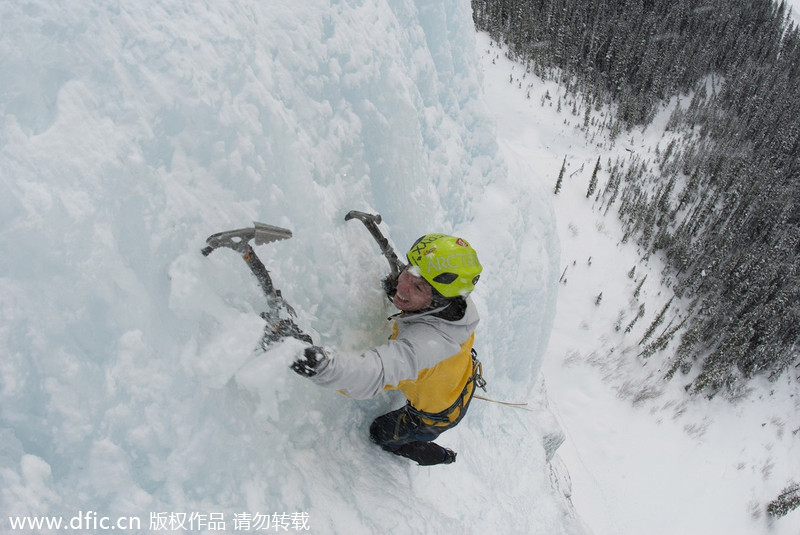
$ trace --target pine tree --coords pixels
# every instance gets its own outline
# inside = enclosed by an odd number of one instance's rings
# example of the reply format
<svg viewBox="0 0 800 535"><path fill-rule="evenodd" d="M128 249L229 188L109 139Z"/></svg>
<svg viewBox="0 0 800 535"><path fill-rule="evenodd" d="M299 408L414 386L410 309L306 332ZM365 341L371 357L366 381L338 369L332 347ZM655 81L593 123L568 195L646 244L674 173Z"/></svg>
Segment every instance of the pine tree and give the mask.
<svg viewBox="0 0 800 535"><path fill-rule="evenodd" d="M592 197L590 196L594 194L597 186L597 176L600 169L600 157L598 157L593 173L592 173L588 188L586 195L586 198Z"/></svg>
<svg viewBox="0 0 800 535"><path fill-rule="evenodd" d="M640 281L635 290L632 297L636 298L640 295L641 289L643 285L647 278L646 274L645 277Z"/></svg>
<svg viewBox="0 0 800 535"><path fill-rule="evenodd" d="M646 331L639 343L640 345L647 341L653 333L658 326L662 323L667 311L672 304L673 298L671 298L665 305L653 321Z"/></svg>
<svg viewBox="0 0 800 535"><path fill-rule="evenodd" d="M792 483L784 489L779 496L768 504L767 511L772 517L779 518L784 516L796 508L800 507L800 484L796 483Z"/></svg>
<svg viewBox="0 0 800 535"><path fill-rule="evenodd" d="M560 192L562 184L563 179L566 171L566 157L565 155L562 165L557 181L555 185L554 192L556 195Z"/></svg>
<svg viewBox="0 0 800 535"><path fill-rule="evenodd" d="M625 329L624 333L630 333L637 322L640 318L644 317L645 313L645 304L641 303L637 314L634 318L628 325Z"/></svg>

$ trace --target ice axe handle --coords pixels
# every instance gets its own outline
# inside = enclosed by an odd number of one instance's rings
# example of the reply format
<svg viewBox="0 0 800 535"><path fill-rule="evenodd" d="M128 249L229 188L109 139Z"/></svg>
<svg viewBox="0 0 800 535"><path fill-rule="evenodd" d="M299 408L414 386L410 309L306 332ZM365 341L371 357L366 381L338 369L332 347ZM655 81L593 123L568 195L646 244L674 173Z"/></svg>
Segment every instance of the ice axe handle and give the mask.
<svg viewBox="0 0 800 535"><path fill-rule="evenodd" d="M359 219L366 227L378 244L382 253L386 258L389 263L392 276L396 278L399 274L403 266L400 262L392 247L390 245L387 238L383 235L377 225L381 223L382 219L379 214L370 214L354 210L347 213L344 220Z"/></svg>
<svg viewBox="0 0 800 535"><path fill-rule="evenodd" d="M294 314L290 307L282 301L280 291L275 288L267 270L256 254L249 242L254 239L256 245L261 245L292 238L292 232L287 229L254 221L253 227L244 228L217 233L206 238L207 246L200 251L206 257L218 248L229 248L240 254L258 281L267 299L271 301L276 300L287 308L290 314Z"/></svg>

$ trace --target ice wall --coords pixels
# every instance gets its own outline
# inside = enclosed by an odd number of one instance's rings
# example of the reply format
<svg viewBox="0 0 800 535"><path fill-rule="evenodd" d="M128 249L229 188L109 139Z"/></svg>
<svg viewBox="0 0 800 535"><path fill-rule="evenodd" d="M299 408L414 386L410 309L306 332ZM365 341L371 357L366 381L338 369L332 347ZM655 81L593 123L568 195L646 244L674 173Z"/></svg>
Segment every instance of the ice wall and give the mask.
<svg viewBox="0 0 800 535"><path fill-rule="evenodd" d="M520 412L480 403L445 442L460 452L458 464L424 469L384 454L365 440L370 419L400 402L391 396L359 403L317 388L288 372L279 357L267 360L252 352L261 330L262 297L243 263L228 250L200 256L205 236L258 220L292 228L295 238L259 250L277 284L299 312L298 321L322 343L359 349L385 336L384 317L392 312L382 299L376 283L387 269L365 229L341 219L350 208L381 212L393 242L401 252L418 236L435 229L462 234L478 249L486 269L476 299L484 317L478 343L493 397L536 400L535 381L552 318L557 249L551 209L525 170L509 168L498 155L493 127L482 103L469 2L399 1L234 1L221 4L154 0L121 4L84 0L0 4L0 251L0 527L13 515L75 515L80 511L141 518L141 532L156 531L165 515L223 515L231 532L244 513L307 512L312 533L572 532L568 508L551 488L538 420Z"/></svg>

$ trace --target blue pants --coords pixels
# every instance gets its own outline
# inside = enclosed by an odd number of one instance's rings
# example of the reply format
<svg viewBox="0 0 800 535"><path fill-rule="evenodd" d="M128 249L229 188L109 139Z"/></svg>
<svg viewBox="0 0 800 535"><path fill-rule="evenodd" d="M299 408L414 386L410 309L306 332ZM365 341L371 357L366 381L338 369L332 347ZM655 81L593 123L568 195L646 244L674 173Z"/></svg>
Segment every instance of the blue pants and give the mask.
<svg viewBox="0 0 800 535"><path fill-rule="evenodd" d="M420 421L418 416L408 411L408 406L401 408L380 416L373 421L370 427L370 437L373 442L379 445L385 450L415 461L421 465L435 465L444 462L447 454L446 449L433 442L441 433L453 426L431 426Z"/></svg>

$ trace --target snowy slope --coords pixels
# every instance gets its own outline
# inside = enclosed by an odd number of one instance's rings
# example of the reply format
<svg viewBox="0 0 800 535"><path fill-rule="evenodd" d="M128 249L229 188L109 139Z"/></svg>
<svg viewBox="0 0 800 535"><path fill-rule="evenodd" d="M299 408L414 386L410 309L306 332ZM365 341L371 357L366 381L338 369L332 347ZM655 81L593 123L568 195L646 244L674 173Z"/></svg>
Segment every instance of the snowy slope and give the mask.
<svg viewBox="0 0 800 535"><path fill-rule="evenodd" d="M664 132L674 101L648 129L629 131L612 144L603 130L592 126L585 132L583 109L573 116L572 101L556 83L545 83L525 74L524 66L508 61L502 49L482 34L478 42L487 100L498 123L498 141L508 161L519 160L535 169L530 178L541 180L554 200L561 244L559 297L554 326L543 369L549 395L567 439L558 454L570 471L575 506L593 532L602 535L671 535L675 534L788 535L800 534L800 509L771 523L764 509L791 480L800 481L800 399L796 369L773 383L754 381L750 390L733 404L724 399L687 398L682 386L690 381L680 374L667 385L661 380L670 348L643 360L638 342L671 295L670 289L661 286L663 264L656 255L644 262L634 243L621 244L624 233L616 217L616 205L605 215L605 205L585 196L597 158L601 157L600 192L608 176L608 161L637 155L652 159L657 146L666 147L672 134ZM565 157L567 166L561 192L556 197L552 192ZM634 320L641 304L647 311L628 334L624 328ZM682 312L677 302L658 332ZM608 110L592 112L600 124ZM633 296L641 282L641 296Z"/></svg>
<svg viewBox="0 0 800 535"><path fill-rule="evenodd" d="M791 20L797 25L800 21L800 0L788 0L785 2L788 10L790 10L789 15L791 16Z"/></svg>
<svg viewBox="0 0 800 535"><path fill-rule="evenodd" d="M85 1L0 3L0 315L0 528L8 533L12 517L39 515L73 519L81 512L140 520L124 533L164 531L182 520L190 533L217 528L246 531L254 520L285 513L313 533L581 533L581 523L551 479L566 480L545 461L544 436L555 432L537 376L554 319L559 241L548 193L519 162L504 163L482 94L469 4L425 1L235 1L220 4L155 0L121 4ZM400 402L391 396L359 403L315 387L285 369L291 347L268 359L252 352L260 334L262 300L244 264L229 250L200 256L206 235L260 221L292 228L295 238L258 250L285 296L299 312L298 320L319 342L352 349L368 347L384 337L387 308L377 287L386 265L364 229L341 218L350 208L380 212L399 250L432 229L460 233L478 249L486 269L476 299L484 320L478 332L478 347L493 398L530 402L536 413L476 402L468 419L442 439L461 454L455 466L422 468L384 454L365 440L370 419Z"/></svg>

